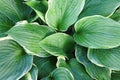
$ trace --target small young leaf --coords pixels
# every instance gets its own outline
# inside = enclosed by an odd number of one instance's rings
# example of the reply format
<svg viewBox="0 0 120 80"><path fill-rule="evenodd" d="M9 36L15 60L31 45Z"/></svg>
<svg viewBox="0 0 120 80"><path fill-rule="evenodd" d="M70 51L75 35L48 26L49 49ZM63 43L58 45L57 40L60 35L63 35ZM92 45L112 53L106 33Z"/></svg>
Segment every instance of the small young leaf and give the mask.
<svg viewBox="0 0 120 80"><path fill-rule="evenodd" d="M70 54L74 49L74 42L71 36L68 35L64 33L57 33L53 34L45 38L41 41L40 42L40 47L52 55L57 56L67 56L67 54Z"/></svg>
<svg viewBox="0 0 120 80"><path fill-rule="evenodd" d="M86 17L84 18L79 20L75 25L75 31L74 38L76 42L80 45L91 48L97 48L106 49L115 47L120 45L120 23L116 22L109 18L105 18L105 17L98 15L94 15L96 16L92 16Z"/></svg>
<svg viewBox="0 0 120 80"><path fill-rule="evenodd" d="M9 40L0 40L0 80L17 80L21 78L23 76L29 71L32 66L32 64L33 56L26 54L22 47L18 45L15 41L11 40L7 39Z"/></svg>
<svg viewBox="0 0 120 80"><path fill-rule="evenodd" d="M91 77L97 80L110 80L111 76L111 71L107 68L98 66L90 62L87 57L87 49L83 47L77 46L76 47L75 55L77 60L84 65L86 70Z"/></svg>
<svg viewBox="0 0 120 80"><path fill-rule="evenodd" d="M50 78L52 78L52 80L74 80L74 78L71 72L68 69L62 67L57 68L50 74ZM50 79L51 80L51 79Z"/></svg>
<svg viewBox="0 0 120 80"><path fill-rule="evenodd" d="M115 48L109 49L89 49L88 57L90 61L91 61L95 64L99 66L107 67L113 70L120 70L120 46Z"/></svg>
<svg viewBox="0 0 120 80"><path fill-rule="evenodd" d="M77 20L78 16L82 10L84 6L85 0L49 0L48 3L48 10L46 14L46 19L47 23L49 26L54 28L60 31L66 31L68 28L70 26Z"/></svg>
<svg viewBox="0 0 120 80"><path fill-rule="evenodd" d="M85 6L83 10L79 16L79 19L86 16L99 15L105 16L105 17L109 16L114 13L116 9L120 6L120 0L86 0Z"/></svg>
<svg viewBox="0 0 120 80"><path fill-rule="evenodd" d="M29 54L36 55L42 57L47 57L51 55L49 54L41 48L40 47L38 43L45 37L50 34L54 32L54 31L47 27L47 26L35 24L33 23L27 23L21 22L23 23L20 23L16 25L8 31L9 36L10 36L16 41L23 47L24 47L24 48Z"/></svg>

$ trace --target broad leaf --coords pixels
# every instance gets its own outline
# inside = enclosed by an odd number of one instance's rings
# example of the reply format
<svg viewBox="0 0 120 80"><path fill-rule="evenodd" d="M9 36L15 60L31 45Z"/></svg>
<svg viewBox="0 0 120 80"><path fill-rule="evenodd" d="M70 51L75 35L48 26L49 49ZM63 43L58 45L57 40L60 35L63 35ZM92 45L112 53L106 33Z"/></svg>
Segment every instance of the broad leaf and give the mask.
<svg viewBox="0 0 120 80"><path fill-rule="evenodd" d="M97 48L106 49L115 47L120 45L120 23L116 22L109 18L105 18L105 17L98 15L94 15L96 16L92 16L86 17L84 18L79 20L75 25L75 31L74 38L76 42L80 45L91 48Z"/></svg>
<svg viewBox="0 0 120 80"><path fill-rule="evenodd" d="M5 33L6 32L13 26L14 26L15 23L22 20L27 19L28 19L29 15L30 15L32 10L23 3L23 0L0 0L0 35Z"/></svg>
<svg viewBox="0 0 120 80"><path fill-rule="evenodd" d="M86 70L91 77L97 80L110 80L111 76L111 72L108 68L100 67L90 62L87 57L87 49L83 47L77 46L76 48L75 55L77 60L84 65Z"/></svg>
<svg viewBox="0 0 120 80"><path fill-rule="evenodd" d="M46 18L47 24L51 27L55 28L57 30L62 31L66 31L68 28L70 26L77 20L78 16L82 10L84 6L85 0L49 0L48 3L48 10L46 14Z"/></svg>
<svg viewBox="0 0 120 80"><path fill-rule="evenodd" d="M47 11L48 7L48 5L47 1L29 1L25 3L32 8L43 21L45 22L45 15Z"/></svg>
<svg viewBox="0 0 120 80"><path fill-rule="evenodd" d="M26 54L22 47L18 45L15 41L9 39L3 40L1 38L0 43L0 80L17 80L23 76L29 71L32 66L32 62L33 58L31 55Z"/></svg>
<svg viewBox="0 0 120 80"><path fill-rule="evenodd" d="M110 14L114 14L113 13L120 5L120 0L86 0L85 6L83 10L79 16L79 19L86 16L97 15L98 15L107 16L105 17L112 15Z"/></svg>
<svg viewBox="0 0 120 80"><path fill-rule="evenodd" d="M90 60L97 65L110 68L110 69L115 70L120 70L120 46L115 48L109 49L89 49L88 57L89 59Z"/></svg>
<svg viewBox="0 0 120 80"><path fill-rule="evenodd" d="M42 25L40 25L32 23L27 23L23 22L21 23L20 23L16 25L11 29L9 30L11 31L8 31L9 36L10 36L16 41L23 47L24 47L25 50L30 54L36 55L42 57L47 57L51 55L49 54L41 48L40 47L38 43L46 36L54 32L52 31L54 30L52 30L46 26Z"/></svg>
<svg viewBox="0 0 120 80"><path fill-rule="evenodd" d="M53 34L45 38L41 41L40 40L40 44L41 48L42 48L46 51L52 55L57 56L67 56L67 54L70 54L74 49L74 42L71 36L68 35L64 33L56 33L54 34Z"/></svg>
<svg viewBox="0 0 120 80"><path fill-rule="evenodd" d="M39 79L47 76L56 68L56 58L54 57L43 58L39 57L34 57L33 61L34 59L34 65L35 63L38 68L38 75Z"/></svg>
<svg viewBox="0 0 120 80"><path fill-rule="evenodd" d="M120 80L120 71L113 71L111 75L111 80Z"/></svg>
<svg viewBox="0 0 120 80"><path fill-rule="evenodd" d="M22 78L19 80L37 80L38 74L38 70L36 66L34 65L33 65L30 71Z"/></svg>
<svg viewBox="0 0 120 80"><path fill-rule="evenodd" d="M19 21L27 18L31 12L30 8L26 6L23 2L25 0L0 0L0 13L1 13L8 17L8 18L14 22L18 22ZM8 5L9 5L9 6L8 7Z"/></svg>
<svg viewBox="0 0 120 80"><path fill-rule="evenodd" d="M52 79L53 80L74 80L74 78L70 71L69 70L65 68L59 67L60 68L56 68L50 75L50 80Z"/></svg>
<svg viewBox="0 0 120 80"><path fill-rule="evenodd" d="M84 65L80 65L82 64L78 63L76 59L73 58L71 59L67 62L66 63L64 59L59 59L57 63L58 67L64 67L71 71L72 75L73 73L74 80L93 80L88 74L85 70L83 66Z"/></svg>
<svg viewBox="0 0 120 80"><path fill-rule="evenodd" d="M4 33L10 29L14 24L9 18L4 15L0 13L0 35Z"/></svg>

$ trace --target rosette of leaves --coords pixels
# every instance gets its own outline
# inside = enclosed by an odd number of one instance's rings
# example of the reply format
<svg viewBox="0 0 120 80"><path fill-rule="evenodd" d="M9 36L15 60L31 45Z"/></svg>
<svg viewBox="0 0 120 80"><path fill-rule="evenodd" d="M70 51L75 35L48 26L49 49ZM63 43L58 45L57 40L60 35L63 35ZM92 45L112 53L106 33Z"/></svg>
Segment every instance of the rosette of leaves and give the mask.
<svg viewBox="0 0 120 80"><path fill-rule="evenodd" d="M120 78L120 20L120 0L0 0L0 80L119 80Z"/></svg>

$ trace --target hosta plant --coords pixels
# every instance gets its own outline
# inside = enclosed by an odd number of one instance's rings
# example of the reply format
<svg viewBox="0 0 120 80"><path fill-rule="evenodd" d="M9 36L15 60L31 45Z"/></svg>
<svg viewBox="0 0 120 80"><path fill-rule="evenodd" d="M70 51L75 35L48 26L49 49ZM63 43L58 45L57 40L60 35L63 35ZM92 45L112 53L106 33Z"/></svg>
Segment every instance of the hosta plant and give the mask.
<svg viewBox="0 0 120 80"><path fill-rule="evenodd" d="M120 6L120 0L0 0L0 80L120 80Z"/></svg>

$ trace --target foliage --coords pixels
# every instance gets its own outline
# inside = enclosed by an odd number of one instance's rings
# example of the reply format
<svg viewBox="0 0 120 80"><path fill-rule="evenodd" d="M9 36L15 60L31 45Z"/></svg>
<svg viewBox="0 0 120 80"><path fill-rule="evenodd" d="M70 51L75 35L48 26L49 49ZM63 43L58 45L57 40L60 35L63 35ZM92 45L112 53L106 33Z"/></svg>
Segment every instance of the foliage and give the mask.
<svg viewBox="0 0 120 80"><path fill-rule="evenodd" d="M0 80L119 80L120 78L120 0L0 0Z"/></svg>

